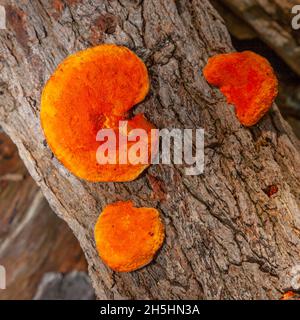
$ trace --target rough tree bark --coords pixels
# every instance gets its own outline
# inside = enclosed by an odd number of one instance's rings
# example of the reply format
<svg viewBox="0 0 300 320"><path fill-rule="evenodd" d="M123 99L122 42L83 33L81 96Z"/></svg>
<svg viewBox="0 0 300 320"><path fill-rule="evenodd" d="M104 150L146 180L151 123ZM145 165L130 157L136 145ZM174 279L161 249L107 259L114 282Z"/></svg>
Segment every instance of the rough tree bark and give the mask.
<svg viewBox="0 0 300 320"><path fill-rule="evenodd" d="M99 298L143 298L194 299L223 298L238 299L279 298L290 285L289 270L300 261L299 169L300 165L299 143L274 104L270 113L257 125L250 129L244 128L237 121L232 107L227 105L219 92L208 85L202 75L202 69L210 55L233 50L229 36L222 20L207 0L181 1L146 0L142 1L45 1L23 1L7 5L8 30L0 31L1 79L1 124L17 145L23 160L57 214L67 222L79 240L89 264L90 275ZM136 107L136 112L145 112L147 118L158 128L205 128L205 173L200 176L185 176L183 166L152 165L137 181L126 183L87 183L72 176L55 158L48 147L40 127L39 114L40 93L44 83L60 61L70 53L102 42L112 42L125 45L134 50L147 64L151 78L151 90L145 101ZM152 264L138 271L126 274L113 272L104 266L96 252L92 229L100 211L109 202L131 199L139 206L157 207L161 212L166 226L166 240L162 249ZM278 185L278 192L270 198L264 191L271 185Z"/></svg>

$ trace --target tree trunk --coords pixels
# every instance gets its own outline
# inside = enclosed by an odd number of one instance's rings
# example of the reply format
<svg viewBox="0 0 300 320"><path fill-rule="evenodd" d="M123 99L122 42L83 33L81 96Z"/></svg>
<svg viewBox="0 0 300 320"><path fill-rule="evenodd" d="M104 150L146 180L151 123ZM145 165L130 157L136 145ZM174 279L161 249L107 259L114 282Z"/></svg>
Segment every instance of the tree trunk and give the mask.
<svg viewBox="0 0 300 320"><path fill-rule="evenodd" d="M238 299L279 298L285 290L291 286L290 269L300 262L299 168L300 164L299 143L274 104L270 113L257 125L249 129L242 127L236 119L233 108L227 104L218 90L210 87L202 76L202 69L210 55L233 50L229 36L222 20L207 0L183 1L146 0L142 1L47 1L17 1L6 7L8 31L0 31L1 77L1 124L17 145L22 158L53 208L70 226L79 240L88 261L90 275L99 298L170 299ZM104 42L111 42L128 46L146 62L151 78L151 91L145 100L135 108L136 112L144 112L148 120L158 128L205 128L205 173L199 176L185 176L183 166L153 165L136 181L125 183L89 183L75 178L56 160L46 143L39 121L39 101L43 85L60 61L72 52ZM152 264L138 271L130 273L116 273L107 268L97 256L93 235L94 225L102 208L110 202L132 199L137 206L155 207L160 210L166 226L166 239L162 249ZM278 192L270 198L266 190L273 185L278 186Z"/></svg>

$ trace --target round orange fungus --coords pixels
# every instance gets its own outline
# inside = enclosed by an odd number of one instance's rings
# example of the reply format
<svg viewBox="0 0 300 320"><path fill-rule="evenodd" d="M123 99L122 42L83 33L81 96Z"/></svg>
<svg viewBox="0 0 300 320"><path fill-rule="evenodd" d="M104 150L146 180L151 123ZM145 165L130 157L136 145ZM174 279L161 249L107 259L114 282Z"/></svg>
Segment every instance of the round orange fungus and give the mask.
<svg viewBox="0 0 300 320"><path fill-rule="evenodd" d="M246 126L251 126L257 123L265 114L270 108L278 92L278 81L274 72L269 62L264 58L259 55L249 51L244 52L224 54L217 55L209 59L207 64L203 71L206 80L211 84L220 88L221 92L226 96L228 103L234 104L236 108L236 114L240 122Z"/></svg>
<svg viewBox="0 0 300 320"><path fill-rule="evenodd" d="M115 271L124 272L129 272L140 268L150 263L156 253L163 243L164 237L164 228L158 212L155 208L135 208L130 200L127 202L117 202L106 206L100 216L95 227L95 237L97 249L100 256L107 265Z"/></svg>
<svg viewBox="0 0 300 320"><path fill-rule="evenodd" d="M76 53L70 56L63 61L48 81L43 91L41 101L41 122L48 143L54 154L72 173L81 178L91 181L129 181L135 179L149 164L140 163L136 164L122 164L118 162L114 164L98 164L96 157L96 153L100 143L96 141L97 132L104 128L112 128L119 135L119 121L127 118L127 113L133 106L144 99L149 89L149 82L147 70L143 62L131 51L124 47L105 44ZM128 121L128 131L121 134L127 136L129 130L137 128L146 130L148 137L153 126L145 119L144 114L138 114ZM121 146L117 145L116 154ZM150 159L150 151L146 158Z"/></svg>

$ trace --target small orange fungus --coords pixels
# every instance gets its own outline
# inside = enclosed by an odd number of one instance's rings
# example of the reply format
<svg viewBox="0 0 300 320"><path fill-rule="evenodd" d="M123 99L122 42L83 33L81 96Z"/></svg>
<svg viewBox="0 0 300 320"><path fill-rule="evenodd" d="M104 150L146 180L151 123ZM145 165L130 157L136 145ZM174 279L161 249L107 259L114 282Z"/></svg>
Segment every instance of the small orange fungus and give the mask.
<svg viewBox="0 0 300 320"><path fill-rule="evenodd" d="M203 71L206 80L211 84L220 88L221 92L226 96L228 103L235 105L236 110L236 114L241 124L248 126L255 125L265 114L271 107L274 100L278 92L278 81L274 72L270 64L266 59L259 55L250 51L246 51L238 53L219 54L209 59L207 64Z"/></svg>
<svg viewBox="0 0 300 320"><path fill-rule="evenodd" d="M135 208L130 200L126 202L117 202L106 206L98 219L95 228L95 239L98 252L103 261L113 270L121 272L129 272L140 268L150 263L162 244L164 239L164 227L160 218L159 212L153 208Z"/></svg>
<svg viewBox="0 0 300 320"><path fill-rule="evenodd" d="M143 62L131 51L125 47L108 44L99 46L75 53L64 60L49 79L43 91L41 101L41 122L48 143L54 154L72 173L81 178L91 181L129 181L134 179L149 165L150 151L146 154L147 159L141 163L129 164L122 164L117 160L115 164L99 164L96 157L96 153L100 143L95 140L100 129L108 128L113 129L117 136L121 132L126 138L130 129L144 129L149 136L153 127L145 118L143 114L138 114L128 121L128 132L119 130L119 121L128 119L127 112L136 104L144 99L149 89L149 80L147 70ZM116 154L120 147L117 142Z"/></svg>
<svg viewBox="0 0 300 320"><path fill-rule="evenodd" d="M300 294L298 293L296 293L292 291L289 291L285 293L284 294L281 298L280 300L300 300Z"/></svg>

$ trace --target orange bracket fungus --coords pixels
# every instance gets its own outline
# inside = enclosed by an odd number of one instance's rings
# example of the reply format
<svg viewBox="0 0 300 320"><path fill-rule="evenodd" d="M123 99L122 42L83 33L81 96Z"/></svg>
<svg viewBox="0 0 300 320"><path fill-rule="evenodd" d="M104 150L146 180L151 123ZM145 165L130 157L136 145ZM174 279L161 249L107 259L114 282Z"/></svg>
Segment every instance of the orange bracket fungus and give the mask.
<svg viewBox="0 0 300 320"><path fill-rule="evenodd" d="M121 46L104 44L99 46L75 53L64 60L47 82L43 91L41 101L41 122L48 143L54 154L72 173L81 178L91 181L130 181L134 179L149 165L150 151L144 156L145 161L133 164L126 162L120 162L99 164L96 157L99 141L95 140L100 129L111 129L119 136L127 137L130 129L144 129L148 138L153 127L145 118L143 114L139 114L128 120L126 130L119 130L119 121L128 119L127 112L136 104L144 99L149 89L149 82L147 70L143 62L130 50ZM118 141L115 153L117 160L121 152L122 144ZM128 147L134 142L127 142Z"/></svg>
<svg viewBox="0 0 300 320"><path fill-rule="evenodd" d="M226 96L228 103L235 105L236 110L236 114L241 124L248 126L255 125L265 114L270 108L278 92L278 81L274 72L269 62L264 58L259 55L249 51L238 53L219 54L209 59L207 64L203 71L204 76L209 83L220 88L221 92Z"/></svg>
<svg viewBox="0 0 300 320"><path fill-rule="evenodd" d="M153 208L135 208L130 200L126 202L117 202L106 206L98 219L95 228L95 239L98 252L103 261L113 270L121 272L129 272L140 268L150 263L163 242L164 238L164 227L160 218L159 212Z"/></svg>

